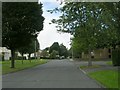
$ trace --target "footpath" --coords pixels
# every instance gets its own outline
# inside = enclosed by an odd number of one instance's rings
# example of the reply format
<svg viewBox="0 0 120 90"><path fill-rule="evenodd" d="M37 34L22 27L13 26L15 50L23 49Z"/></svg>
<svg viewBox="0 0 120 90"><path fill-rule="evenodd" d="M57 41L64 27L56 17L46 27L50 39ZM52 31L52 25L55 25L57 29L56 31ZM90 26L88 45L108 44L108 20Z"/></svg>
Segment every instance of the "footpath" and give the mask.
<svg viewBox="0 0 120 90"><path fill-rule="evenodd" d="M90 73L88 72L93 72L101 70L118 70L119 67L114 67L111 65L109 65L106 63L110 61L92 61L92 65L95 66L99 66L96 68L83 68L81 69L85 71L83 72ZM74 63L77 67L78 68L81 66L88 66L88 61L74 61Z"/></svg>

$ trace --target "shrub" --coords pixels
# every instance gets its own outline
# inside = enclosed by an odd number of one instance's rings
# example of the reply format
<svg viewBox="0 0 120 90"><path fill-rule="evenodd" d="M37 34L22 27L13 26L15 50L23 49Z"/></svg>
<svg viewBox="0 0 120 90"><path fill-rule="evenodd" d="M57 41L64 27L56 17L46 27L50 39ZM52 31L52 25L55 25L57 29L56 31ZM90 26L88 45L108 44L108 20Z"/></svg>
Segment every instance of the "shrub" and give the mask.
<svg viewBox="0 0 120 90"><path fill-rule="evenodd" d="M36 59L38 57L34 58L36 57L30 57L30 59Z"/></svg>
<svg viewBox="0 0 120 90"><path fill-rule="evenodd" d="M112 50L112 60L113 66L120 66L120 49L114 49L116 50Z"/></svg>
<svg viewBox="0 0 120 90"><path fill-rule="evenodd" d="M18 56L14 59L19 60L26 60L26 57L25 56L21 57L23 56Z"/></svg>

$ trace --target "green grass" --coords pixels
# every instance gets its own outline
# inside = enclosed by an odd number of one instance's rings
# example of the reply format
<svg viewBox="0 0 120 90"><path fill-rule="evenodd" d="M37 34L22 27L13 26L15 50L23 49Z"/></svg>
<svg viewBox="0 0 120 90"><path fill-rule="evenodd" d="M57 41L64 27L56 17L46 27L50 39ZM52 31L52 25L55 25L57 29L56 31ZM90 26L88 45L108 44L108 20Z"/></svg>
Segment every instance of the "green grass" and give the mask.
<svg viewBox="0 0 120 90"><path fill-rule="evenodd" d="M107 88L118 88L118 71L112 70L101 70L103 71L99 71L88 73L88 75L94 79L95 79L105 86ZM120 71L119 74L120 76Z"/></svg>
<svg viewBox="0 0 120 90"><path fill-rule="evenodd" d="M91 66L80 66L81 69L85 69L94 68L98 68L102 66L97 65L93 65Z"/></svg>
<svg viewBox="0 0 120 90"><path fill-rule="evenodd" d="M108 61L107 64L108 65L112 65L112 61Z"/></svg>
<svg viewBox="0 0 120 90"><path fill-rule="evenodd" d="M47 62L46 60L31 60L31 62L28 60L23 60L23 64L22 65L22 60L15 60L15 68L10 68L10 66L11 62L9 61L2 61L2 74L5 74L18 71L32 67L36 66L37 65L43 64ZM0 61L0 63L1 63L1 62Z"/></svg>

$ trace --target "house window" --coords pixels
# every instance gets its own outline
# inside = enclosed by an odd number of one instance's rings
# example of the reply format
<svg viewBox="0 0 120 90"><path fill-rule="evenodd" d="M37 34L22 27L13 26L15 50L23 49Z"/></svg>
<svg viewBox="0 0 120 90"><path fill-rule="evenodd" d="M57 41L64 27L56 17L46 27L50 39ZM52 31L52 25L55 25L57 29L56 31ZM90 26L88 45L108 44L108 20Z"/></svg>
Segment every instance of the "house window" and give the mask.
<svg viewBox="0 0 120 90"><path fill-rule="evenodd" d="M108 53L111 53L111 49L108 49Z"/></svg>
<svg viewBox="0 0 120 90"><path fill-rule="evenodd" d="M111 58L111 55L109 55L109 58Z"/></svg>

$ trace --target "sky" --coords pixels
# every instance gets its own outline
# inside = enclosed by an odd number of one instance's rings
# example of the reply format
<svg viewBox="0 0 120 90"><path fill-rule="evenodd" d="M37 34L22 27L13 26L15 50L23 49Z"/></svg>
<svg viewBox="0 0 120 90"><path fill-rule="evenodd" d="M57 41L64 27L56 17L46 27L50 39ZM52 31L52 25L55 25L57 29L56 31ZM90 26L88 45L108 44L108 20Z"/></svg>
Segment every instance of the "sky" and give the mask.
<svg viewBox="0 0 120 90"><path fill-rule="evenodd" d="M46 48L46 47L50 47L54 42L58 42L60 44L64 43L62 44L65 45L69 50L70 46L70 34L66 33L58 33L56 28L54 27L57 25L53 24L48 24L50 23L52 19L58 19L60 15L60 13L57 13L51 14L48 12L47 11L47 10L51 10L57 7L60 7L60 2L57 2L57 0L51 0L53 1L49 0L46 2L45 0L41 0L42 5L43 3L43 9L42 7L43 11L43 15L45 19L44 21L44 25L43 30L39 33L38 38L37 38L40 44L40 49L42 50Z"/></svg>

